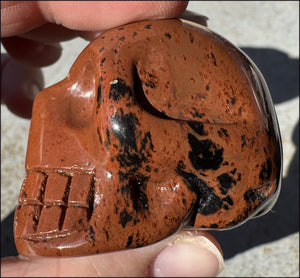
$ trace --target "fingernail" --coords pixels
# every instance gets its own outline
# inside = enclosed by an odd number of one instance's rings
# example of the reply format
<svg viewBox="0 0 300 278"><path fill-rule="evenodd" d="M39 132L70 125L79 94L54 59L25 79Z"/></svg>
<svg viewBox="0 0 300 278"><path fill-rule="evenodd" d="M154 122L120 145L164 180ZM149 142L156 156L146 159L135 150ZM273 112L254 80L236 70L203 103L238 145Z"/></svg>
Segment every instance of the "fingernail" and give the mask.
<svg viewBox="0 0 300 278"><path fill-rule="evenodd" d="M180 239L170 246L161 251L161 252L156 259L153 266L153 273L155 277L213 277L217 276L223 268L224 263L222 255L216 246L209 240L205 237L201 236L197 236L192 238Z"/></svg>

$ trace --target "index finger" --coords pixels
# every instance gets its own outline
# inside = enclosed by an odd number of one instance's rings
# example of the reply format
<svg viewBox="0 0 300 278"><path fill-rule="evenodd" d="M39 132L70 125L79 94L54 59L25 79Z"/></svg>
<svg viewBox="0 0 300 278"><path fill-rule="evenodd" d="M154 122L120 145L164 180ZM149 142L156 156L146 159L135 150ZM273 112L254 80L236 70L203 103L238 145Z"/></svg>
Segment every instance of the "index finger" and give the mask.
<svg viewBox="0 0 300 278"><path fill-rule="evenodd" d="M6 37L19 35L36 28L46 23L54 23L68 28L73 30L86 31L97 31L104 30L133 21L148 19L153 19L173 17L179 16L185 9L187 5L187 1L1 1L1 37Z"/></svg>

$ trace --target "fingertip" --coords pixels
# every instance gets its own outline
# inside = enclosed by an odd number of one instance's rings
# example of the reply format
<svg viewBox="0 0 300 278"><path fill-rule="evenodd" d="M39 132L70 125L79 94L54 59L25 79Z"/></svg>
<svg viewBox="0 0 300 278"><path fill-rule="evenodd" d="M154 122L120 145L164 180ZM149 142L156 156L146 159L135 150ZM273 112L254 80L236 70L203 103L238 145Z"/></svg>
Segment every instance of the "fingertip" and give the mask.
<svg viewBox="0 0 300 278"><path fill-rule="evenodd" d="M45 20L39 10L38 5L38 1L1 1L1 37L8 37L13 36L27 32L45 23Z"/></svg>
<svg viewBox="0 0 300 278"><path fill-rule="evenodd" d="M24 38L18 37L11 37L9 38L5 38L2 40L2 44L10 55L11 56L18 61L28 64L31 66L40 67L47 66L52 64L57 61L61 57L62 49L59 44L44 44L40 42Z"/></svg>
<svg viewBox="0 0 300 278"><path fill-rule="evenodd" d="M160 252L156 258L153 265L153 276L156 277L216 277L223 267L223 258L218 247L205 236L194 236L189 238L184 238L177 240L174 244L167 247Z"/></svg>
<svg viewBox="0 0 300 278"><path fill-rule="evenodd" d="M61 2L51 1L39 1L39 7L41 12L47 21L61 25L73 30L84 31L101 31L105 30L134 21L153 19L172 18L177 17L183 13L187 6L188 1L65 1Z"/></svg>
<svg viewBox="0 0 300 278"><path fill-rule="evenodd" d="M42 89L44 84L43 77L42 73L40 69L31 67L18 62L11 58L5 58L5 63L2 67L1 74L1 102L5 103L9 110L15 114L21 117L26 118L31 118L32 112L32 108L33 102L36 96Z"/></svg>

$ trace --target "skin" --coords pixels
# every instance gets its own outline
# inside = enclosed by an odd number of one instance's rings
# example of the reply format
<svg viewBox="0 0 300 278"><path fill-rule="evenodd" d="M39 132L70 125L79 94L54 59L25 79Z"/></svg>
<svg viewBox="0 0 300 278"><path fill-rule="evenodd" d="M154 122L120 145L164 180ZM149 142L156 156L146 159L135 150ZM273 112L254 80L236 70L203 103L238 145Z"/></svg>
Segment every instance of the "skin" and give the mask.
<svg viewBox="0 0 300 278"><path fill-rule="evenodd" d="M90 40L94 38L102 32L113 27L138 20L176 17L183 13L187 6L187 2L181 1L135 1L131 2L119 1L78 2L74 1L1 1L1 40L8 54L2 55L1 64L1 100L11 111L20 116L30 118L33 99L43 87L43 80L39 67L46 66L57 62L61 53L59 42L80 36ZM167 246L175 246L174 241L178 238L178 234L163 241L153 245L138 249L99 255L75 258L34 258L30 259L19 256L1 259L1 276L42 276L46 274L52 276L153 276L157 274L153 268L154 262L158 261L157 257L162 250L168 250ZM206 247L193 244L199 250L199 254L203 255L201 259L205 267L203 272L197 275L214 276L220 271L218 259L207 252ZM194 231L178 233L182 237L188 239L206 238L220 249L215 239L207 233ZM179 276L192 276L188 271L183 271ZM174 252L180 252L181 248L177 248Z"/></svg>

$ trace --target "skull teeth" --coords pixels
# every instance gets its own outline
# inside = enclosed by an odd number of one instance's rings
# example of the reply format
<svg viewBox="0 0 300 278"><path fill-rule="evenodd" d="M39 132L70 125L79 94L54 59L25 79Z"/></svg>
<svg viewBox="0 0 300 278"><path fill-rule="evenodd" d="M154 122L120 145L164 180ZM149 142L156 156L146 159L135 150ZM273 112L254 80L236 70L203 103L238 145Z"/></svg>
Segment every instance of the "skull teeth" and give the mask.
<svg viewBox="0 0 300 278"><path fill-rule="evenodd" d="M23 214L26 218L27 231L22 232L23 236L37 240L41 234L47 234L47 238L55 238L60 235L60 237L71 231L87 230L93 210L95 184L94 182L95 178L94 174L82 172L69 174L56 172L48 173L35 171L29 173L26 177L23 183L19 200L20 205L17 212L19 214Z"/></svg>

